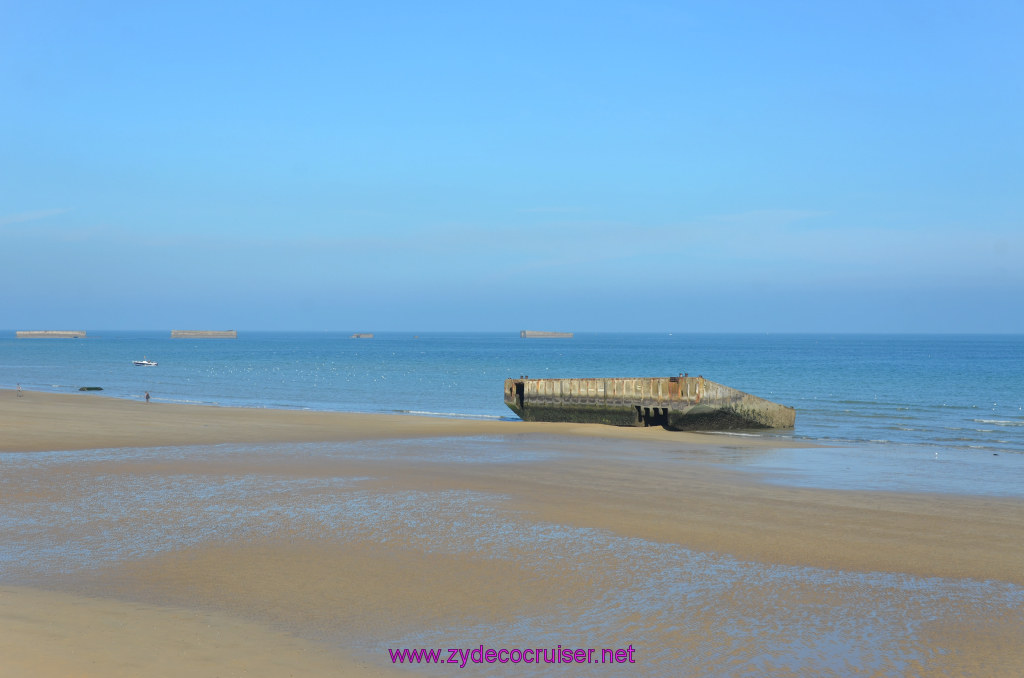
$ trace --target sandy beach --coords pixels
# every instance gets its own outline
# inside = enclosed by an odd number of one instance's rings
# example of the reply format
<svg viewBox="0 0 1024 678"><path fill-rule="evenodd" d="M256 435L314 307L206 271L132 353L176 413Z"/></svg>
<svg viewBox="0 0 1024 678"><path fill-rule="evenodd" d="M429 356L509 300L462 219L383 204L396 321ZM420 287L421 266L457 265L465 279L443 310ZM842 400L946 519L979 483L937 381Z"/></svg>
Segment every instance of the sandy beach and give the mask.
<svg viewBox="0 0 1024 678"><path fill-rule="evenodd" d="M346 676L439 675L462 669L467 675L623 675L621 665L494 665L392 667L386 647L635 647L630 675L830 675L1017 676L1023 668L1024 502L1002 498L797 488L762 482L757 474L729 468L721 459L777 447L778 440L576 425L149 404L81 394L0 391L0 452L6 452L0 489L5 544L15 543L0 588L0 676L260 675Z"/></svg>

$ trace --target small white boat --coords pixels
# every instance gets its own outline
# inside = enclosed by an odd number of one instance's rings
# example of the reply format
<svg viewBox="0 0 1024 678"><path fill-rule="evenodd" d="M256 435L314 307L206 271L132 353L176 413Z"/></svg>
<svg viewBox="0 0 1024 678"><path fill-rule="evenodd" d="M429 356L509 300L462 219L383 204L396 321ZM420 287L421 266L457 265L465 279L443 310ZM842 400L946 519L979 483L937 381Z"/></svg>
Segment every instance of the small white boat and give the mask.
<svg viewBox="0 0 1024 678"><path fill-rule="evenodd" d="M143 360L137 360L133 361L133 365L138 366L157 366L158 362L146 360L145 356Z"/></svg>

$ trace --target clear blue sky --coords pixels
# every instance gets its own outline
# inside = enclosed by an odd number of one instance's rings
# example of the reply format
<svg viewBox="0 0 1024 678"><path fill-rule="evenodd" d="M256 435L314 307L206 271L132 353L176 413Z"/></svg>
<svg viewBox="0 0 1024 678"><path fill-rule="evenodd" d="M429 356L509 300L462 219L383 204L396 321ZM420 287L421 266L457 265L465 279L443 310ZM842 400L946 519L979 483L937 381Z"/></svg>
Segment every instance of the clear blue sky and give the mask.
<svg viewBox="0 0 1024 678"><path fill-rule="evenodd" d="M0 326L9 329L143 329L474 330L842 332L1024 332L1024 4L1018 0L971 2L415 2L0 2Z"/></svg>

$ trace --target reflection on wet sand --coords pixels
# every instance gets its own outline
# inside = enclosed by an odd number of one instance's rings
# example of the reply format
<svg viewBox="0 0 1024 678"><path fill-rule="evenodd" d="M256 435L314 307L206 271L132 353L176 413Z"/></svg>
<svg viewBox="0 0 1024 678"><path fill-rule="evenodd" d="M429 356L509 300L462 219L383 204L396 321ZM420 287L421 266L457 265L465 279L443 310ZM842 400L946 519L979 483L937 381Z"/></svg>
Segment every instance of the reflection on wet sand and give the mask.
<svg viewBox="0 0 1024 678"><path fill-rule="evenodd" d="M1018 568L1024 511L1018 500L815 490L766 485L754 474L716 468L713 446L681 447L672 443L529 435L454 437L320 443L112 449L4 455L0 489L0 583L51 589L109 602L237 620L329 652L351 651L363 665L351 675L388 670L388 647L637 647L631 675L946 675L974 671L987 675L1016 675L1024 662L1024 588ZM618 675L621 666L560 665L559 675ZM509 666L480 664L473 675L505 675ZM237 659L233 648L210 648L214 663ZM548 676L551 667L518 664L516 673Z"/></svg>

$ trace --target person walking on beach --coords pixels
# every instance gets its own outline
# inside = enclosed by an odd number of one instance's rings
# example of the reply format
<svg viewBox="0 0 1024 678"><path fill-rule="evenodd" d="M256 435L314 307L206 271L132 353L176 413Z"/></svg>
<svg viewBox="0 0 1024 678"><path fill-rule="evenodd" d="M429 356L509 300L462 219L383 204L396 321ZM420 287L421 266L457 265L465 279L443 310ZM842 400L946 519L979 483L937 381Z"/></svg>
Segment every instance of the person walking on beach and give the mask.
<svg viewBox="0 0 1024 678"><path fill-rule="evenodd" d="M20 383L18 383L17 386L17 397L19 398L23 397L23 393L22 388Z"/></svg>
<svg viewBox="0 0 1024 678"><path fill-rule="evenodd" d="M150 400L150 395L148 391L145 394L145 398L146 404L149 404Z"/></svg>

